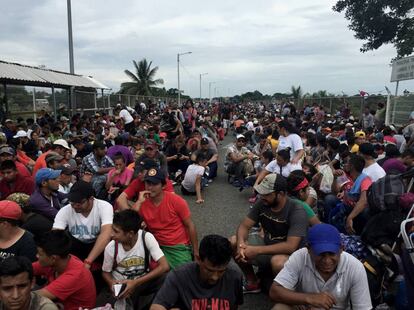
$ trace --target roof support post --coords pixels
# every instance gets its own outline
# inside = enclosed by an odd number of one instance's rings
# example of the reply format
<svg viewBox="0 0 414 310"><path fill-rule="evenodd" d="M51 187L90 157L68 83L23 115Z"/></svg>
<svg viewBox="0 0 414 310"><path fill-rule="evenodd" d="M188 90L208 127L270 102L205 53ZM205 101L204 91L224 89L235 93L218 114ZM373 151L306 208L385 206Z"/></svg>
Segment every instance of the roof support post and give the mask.
<svg viewBox="0 0 414 310"><path fill-rule="evenodd" d="M8 114L8 101L7 90L7 86L6 82L3 83L4 91L4 100L1 107L2 117L1 121L3 121L7 118Z"/></svg>
<svg viewBox="0 0 414 310"><path fill-rule="evenodd" d="M55 89L52 85L52 90L53 104L53 108L54 120L56 123L57 119L57 109L56 102Z"/></svg>

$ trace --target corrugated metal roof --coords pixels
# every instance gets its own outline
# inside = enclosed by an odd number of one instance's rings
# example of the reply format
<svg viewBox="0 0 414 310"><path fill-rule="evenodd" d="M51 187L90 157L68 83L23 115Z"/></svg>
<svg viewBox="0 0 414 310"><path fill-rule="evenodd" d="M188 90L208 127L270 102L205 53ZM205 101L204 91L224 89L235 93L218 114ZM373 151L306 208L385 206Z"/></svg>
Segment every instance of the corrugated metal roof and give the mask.
<svg viewBox="0 0 414 310"><path fill-rule="evenodd" d="M27 85L34 84L45 84L45 86L65 86L84 87L100 89L111 89L91 77L67 73L48 69L44 69L15 63L0 61L0 80L5 80L7 81L14 80L27 83Z"/></svg>

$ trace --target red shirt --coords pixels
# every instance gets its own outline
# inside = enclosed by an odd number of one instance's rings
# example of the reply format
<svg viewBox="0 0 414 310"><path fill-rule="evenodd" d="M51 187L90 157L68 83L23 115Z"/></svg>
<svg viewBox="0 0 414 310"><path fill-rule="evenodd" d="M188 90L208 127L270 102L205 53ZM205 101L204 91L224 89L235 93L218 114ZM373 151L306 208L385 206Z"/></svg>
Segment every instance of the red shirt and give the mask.
<svg viewBox="0 0 414 310"><path fill-rule="evenodd" d="M10 185L4 178L0 182L0 199L6 199L10 194L15 193L24 193L30 196L33 193L35 186L34 182L32 177L24 177L19 173L17 173L15 182L13 184L11 188Z"/></svg>
<svg viewBox="0 0 414 310"><path fill-rule="evenodd" d="M33 264L34 275L39 276L39 275L44 276L48 279L48 285L44 288L59 299L63 304L65 310L78 310L80 307L85 308L94 308L96 303L96 290L94 280L90 271L84 267L84 263L75 256L71 255L66 268L64 272L56 278L55 273L51 267L42 267L38 262L34 262Z"/></svg>
<svg viewBox="0 0 414 310"><path fill-rule="evenodd" d="M128 200L132 200L138 198L139 192L144 191L145 189L145 182L141 181L139 178L135 178L129 185L124 191L124 192L127 196ZM174 188L172 183L170 179L166 178L166 184L164 188L164 191L170 192L174 192Z"/></svg>
<svg viewBox="0 0 414 310"><path fill-rule="evenodd" d="M15 161L16 166L17 170L21 176L26 177L32 177L32 176L29 171L25 165L17 161Z"/></svg>
<svg viewBox="0 0 414 310"><path fill-rule="evenodd" d="M35 163L35 165L32 172L33 176L35 176L37 171L42 168L46 168L47 167L46 160L45 162L46 157L50 152L50 150L46 152L41 154L37 159Z"/></svg>
<svg viewBox="0 0 414 310"><path fill-rule="evenodd" d="M187 202L180 196L170 192L164 192L164 197L159 206L154 205L150 199L146 199L141 206L139 213L147 225L148 229L155 237L159 244L169 246L181 244L189 245L190 241L189 236L182 220L189 218L191 214Z"/></svg>

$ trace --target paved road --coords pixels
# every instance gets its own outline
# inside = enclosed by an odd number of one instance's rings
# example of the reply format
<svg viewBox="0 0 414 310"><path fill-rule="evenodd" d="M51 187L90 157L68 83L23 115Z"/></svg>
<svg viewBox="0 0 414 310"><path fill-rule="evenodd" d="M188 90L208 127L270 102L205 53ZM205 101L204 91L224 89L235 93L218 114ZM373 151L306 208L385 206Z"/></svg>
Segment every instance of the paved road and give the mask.
<svg viewBox="0 0 414 310"><path fill-rule="evenodd" d="M228 135L219 147L219 169L218 176L214 182L209 185L204 194L205 202L203 205L196 205L194 197L186 197L191 209L193 220L197 228L200 241L203 236L211 233L227 236L234 235L238 225L242 219L247 213L249 209L248 197L252 191L246 190L240 193L238 189L227 183L227 179L223 167L223 163L225 147L232 142L232 137ZM259 310L270 309L272 305L268 297L264 294L256 294L252 295L245 295L245 304L239 309L252 309Z"/></svg>

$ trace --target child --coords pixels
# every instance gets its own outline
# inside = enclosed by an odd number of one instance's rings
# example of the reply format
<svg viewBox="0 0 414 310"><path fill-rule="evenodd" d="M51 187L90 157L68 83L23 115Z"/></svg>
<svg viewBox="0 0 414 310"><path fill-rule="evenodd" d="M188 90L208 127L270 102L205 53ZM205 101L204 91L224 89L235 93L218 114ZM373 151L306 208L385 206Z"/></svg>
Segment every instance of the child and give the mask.
<svg viewBox="0 0 414 310"><path fill-rule="evenodd" d="M201 194L201 191L205 184L206 179L203 180L203 176L206 170L207 163L207 159L203 153L199 153L196 158L195 163L190 165L187 170L185 174L183 182L181 184L181 190L183 195L196 195L197 197L196 204L203 204L204 200Z"/></svg>
<svg viewBox="0 0 414 310"><path fill-rule="evenodd" d="M158 243L152 234L144 231L140 229L142 221L138 213L132 210L124 210L114 214L112 229L113 231L113 240L106 246L104 254L104 262L102 267L103 273L103 277L112 292L114 292L114 284L125 284L125 288L117 295L118 303L123 301L127 298L126 302L135 309L140 309L144 306L139 303L142 296L148 296L155 292L161 287L164 276L169 270L169 265ZM149 262L150 258L159 264L151 270Z"/></svg>

